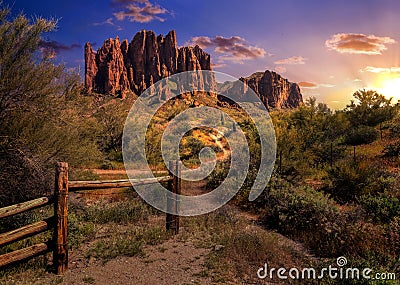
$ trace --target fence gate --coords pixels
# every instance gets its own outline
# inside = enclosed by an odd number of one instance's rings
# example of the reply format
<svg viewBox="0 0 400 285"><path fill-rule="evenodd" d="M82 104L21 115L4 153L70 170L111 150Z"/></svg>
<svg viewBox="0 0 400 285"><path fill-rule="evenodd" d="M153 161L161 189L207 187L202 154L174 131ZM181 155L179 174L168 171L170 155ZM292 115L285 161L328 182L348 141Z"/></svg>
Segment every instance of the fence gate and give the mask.
<svg viewBox="0 0 400 285"><path fill-rule="evenodd" d="M68 267L68 195L69 191L75 191L129 187L141 184L152 184L162 182L168 182L168 189L174 193L181 194L180 164L177 160L170 163L170 169L175 168L176 177L170 170L169 175L155 178L113 180L91 181L68 181L68 165L65 161L57 163L55 174L55 184L53 196L41 197L36 199L2 208L0 208L0 219L13 216L22 213L49 205L54 203L54 215L47 219L27 225L11 231L0 234L0 247L13 243L49 230L53 230L53 238L43 243L36 244L28 247L0 255L0 268L12 264L18 263L49 252L53 251L53 265L56 273L60 275L65 273ZM166 216L166 228L176 234L179 232L179 216L168 214ZM167 199L167 209L179 209L179 201Z"/></svg>

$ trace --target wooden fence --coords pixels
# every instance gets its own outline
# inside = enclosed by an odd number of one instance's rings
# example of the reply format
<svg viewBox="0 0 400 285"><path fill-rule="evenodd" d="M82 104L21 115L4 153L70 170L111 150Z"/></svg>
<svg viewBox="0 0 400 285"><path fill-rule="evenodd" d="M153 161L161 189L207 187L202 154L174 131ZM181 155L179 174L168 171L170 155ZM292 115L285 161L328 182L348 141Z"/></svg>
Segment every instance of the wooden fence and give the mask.
<svg viewBox="0 0 400 285"><path fill-rule="evenodd" d="M55 180L54 195L47 197L42 197L29 201L5 207L0 209L0 219L12 216L48 205L54 204L54 216L50 218L4 233L0 233L0 247L4 246L49 230L53 230L53 239L48 241L0 255L0 268L12 264L18 263L49 252L53 251L53 266L57 274L64 274L68 267L68 193L75 191L117 188L124 188L138 185L151 184L162 182L168 182L168 189L174 193L181 194L180 165L178 161L174 161L170 163L170 169L176 169L165 176L154 178L95 181L68 181L68 164L64 162L57 163L55 174ZM166 228L176 234L179 232L179 216L168 214L166 216ZM179 209L179 201L167 199L167 209ZM173 172L178 174L176 177Z"/></svg>

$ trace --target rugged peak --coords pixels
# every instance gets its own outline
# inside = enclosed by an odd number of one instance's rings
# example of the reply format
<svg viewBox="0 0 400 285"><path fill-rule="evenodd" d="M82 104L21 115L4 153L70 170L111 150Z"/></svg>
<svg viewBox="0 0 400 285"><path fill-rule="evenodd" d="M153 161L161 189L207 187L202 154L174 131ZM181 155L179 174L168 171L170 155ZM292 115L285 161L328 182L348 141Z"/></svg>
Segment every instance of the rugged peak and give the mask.
<svg viewBox="0 0 400 285"><path fill-rule="evenodd" d="M85 86L87 87L88 91L88 92L92 92L92 89L95 83L94 82L95 77L98 71L97 65L95 59L96 55L92 48L91 44L88 41L85 45Z"/></svg>
<svg viewBox="0 0 400 285"><path fill-rule="evenodd" d="M295 83L290 82L278 74L272 71L267 70L263 72L257 72L247 77L242 77L238 79L245 84L238 83L237 81L233 83L229 82L222 83L218 85L221 94L226 94L235 101L244 102L252 101L254 100L253 96L249 93L249 88L251 88L265 105L267 109L276 109L295 108L301 105L303 101L299 86ZM223 96L218 96L219 100L232 104L232 101Z"/></svg>
<svg viewBox="0 0 400 285"><path fill-rule="evenodd" d="M206 53L199 47L184 47L177 49L176 33L173 29L165 37L162 35L157 36L153 31L142 30L135 35L130 43L126 40L120 41L118 37L106 40L101 48L95 54L90 45L85 46L85 86L89 92L94 91L96 92L123 96L126 91L130 90L139 95L149 86L161 79L179 72L197 70L211 70L211 66L210 55ZM199 84L204 84L204 79L199 77ZM210 80L206 78L206 83Z"/></svg>
<svg viewBox="0 0 400 285"><path fill-rule="evenodd" d="M273 71L266 70L265 72L257 72L245 78L240 78L247 86L253 89L255 93L259 96L264 105L270 108L276 109L289 108L294 108L299 106L303 101L301 92L299 86L295 83L290 82L277 73Z"/></svg>

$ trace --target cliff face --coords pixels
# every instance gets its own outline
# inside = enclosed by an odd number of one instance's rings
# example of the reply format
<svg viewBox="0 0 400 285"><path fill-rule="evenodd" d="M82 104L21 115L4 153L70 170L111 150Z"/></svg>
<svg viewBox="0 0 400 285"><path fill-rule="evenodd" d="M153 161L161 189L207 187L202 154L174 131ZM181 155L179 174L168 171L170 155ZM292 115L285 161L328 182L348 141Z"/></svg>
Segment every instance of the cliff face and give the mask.
<svg viewBox="0 0 400 285"><path fill-rule="evenodd" d="M95 91L99 93L125 96L126 91L130 90L139 95L149 86L161 79L180 72L196 70L211 70L211 63L210 56L197 46L193 47L182 47L178 49L176 39L176 35L175 31L170 31L165 37L161 35L157 36L153 31L147 31L143 30L135 35L130 43L125 39L121 44L118 38L106 40L101 48L95 54L89 42L85 46L85 86L89 92ZM212 79L206 78L202 78L200 73L198 80L199 88L205 83ZM168 92L159 95L163 97L168 97Z"/></svg>
<svg viewBox="0 0 400 285"><path fill-rule="evenodd" d="M248 77L244 78L242 77L238 79L244 83L243 85L240 81L232 82L226 82L218 85L220 94L228 96L235 101L242 102L250 102L252 101L257 102L258 98L254 98L254 93L259 97L266 107L268 109L276 109L295 108L301 105L303 101L299 86L295 83L290 82L276 73L271 71L266 70L265 72L257 72ZM232 104L233 102L225 96L218 96L220 101ZM249 88L250 88L255 92L249 94Z"/></svg>
<svg viewBox="0 0 400 285"><path fill-rule="evenodd" d="M278 74L274 72L266 70L264 73L260 72L255 73L248 77L239 79L242 81L257 94L266 107L275 109L294 108L299 106L303 101L301 92L299 86L295 83L290 82L286 79L282 77Z"/></svg>

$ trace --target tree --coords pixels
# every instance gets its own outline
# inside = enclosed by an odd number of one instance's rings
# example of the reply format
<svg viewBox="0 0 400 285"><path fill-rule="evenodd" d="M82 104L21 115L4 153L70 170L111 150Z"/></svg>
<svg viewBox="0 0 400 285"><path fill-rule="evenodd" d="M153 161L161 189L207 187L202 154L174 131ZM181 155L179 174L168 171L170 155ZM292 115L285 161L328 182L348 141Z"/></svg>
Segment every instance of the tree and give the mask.
<svg viewBox="0 0 400 285"><path fill-rule="evenodd" d="M55 30L57 24L57 20L48 20L41 18L37 18L32 24L25 16L20 15L14 19L8 21L9 9L2 8L0 11L0 118L4 120L10 112L17 109L30 108L35 108L32 104L32 102L46 96L56 94L60 87L57 81L61 76L63 72L63 66L57 66L52 63L48 55L40 52L41 34Z"/></svg>
<svg viewBox="0 0 400 285"><path fill-rule="evenodd" d="M53 190L54 166L56 161L64 160L69 162L71 166L76 166L99 156L95 140L96 135L90 125L96 123L84 108L89 105L87 97L79 96L82 85L77 75L66 71L64 66L55 64L47 51L41 49L40 44L43 34L52 31L56 28L57 23L54 19L47 20L39 17L32 21L21 15L11 19L9 9L0 7L0 156L0 207L11 203L15 203L32 198L39 195L48 194Z"/></svg>
<svg viewBox="0 0 400 285"><path fill-rule="evenodd" d="M375 126L383 122L391 119L395 114L395 107L391 105L391 99L387 99L382 95L373 90L367 90L363 89L355 92L352 96L356 99L356 103L353 99L350 105L347 105L345 110L348 115L351 122L354 127L361 125L371 126Z"/></svg>

